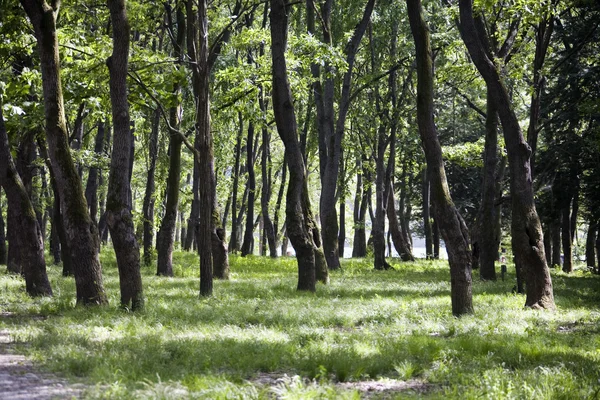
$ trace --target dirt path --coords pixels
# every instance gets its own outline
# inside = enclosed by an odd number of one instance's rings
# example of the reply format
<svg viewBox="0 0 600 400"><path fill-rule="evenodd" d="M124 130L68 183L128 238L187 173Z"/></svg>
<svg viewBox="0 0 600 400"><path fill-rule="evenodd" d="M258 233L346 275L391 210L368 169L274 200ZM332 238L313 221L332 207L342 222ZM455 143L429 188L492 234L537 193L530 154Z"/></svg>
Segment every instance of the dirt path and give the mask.
<svg viewBox="0 0 600 400"><path fill-rule="evenodd" d="M40 400L63 399L76 399L80 398L84 388L82 384L70 384L53 376L39 372L27 358L21 355L14 354L9 333L6 331L0 331L0 398L4 400Z"/></svg>

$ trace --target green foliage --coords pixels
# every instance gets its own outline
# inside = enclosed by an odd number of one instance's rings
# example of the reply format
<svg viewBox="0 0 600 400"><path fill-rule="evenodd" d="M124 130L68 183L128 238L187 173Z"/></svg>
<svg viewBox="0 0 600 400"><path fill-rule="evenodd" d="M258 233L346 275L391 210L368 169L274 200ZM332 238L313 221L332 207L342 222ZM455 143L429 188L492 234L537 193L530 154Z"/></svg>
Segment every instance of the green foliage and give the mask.
<svg viewBox="0 0 600 400"><path fill-rule="evenodd" d="M579 271L571 275L556 273L554 278L558 312L523 310L523 297L511 294L514 274L505 282L474 282L475 315L457 319L450 316L449 276L445 262L422 261L412 264L394 263L395 271L373 272L370 260L344 260L342 271L333 273L331 286L319 286L316 295L295 291L296 263L292 257L273 260L259 257L231 258L232 280L215 282L215 297L198 299L197 256L191 253L175 253L175 278L156 277L152 268L143 269L147 309L141 314L128 313L118 308L118 275L111 249L104 249L101 255L112 306L105 308L74 308L74 285L71 278L60 277L59 268L49 267L55 298L34 300L26 297L20 277L0 275L0 302L11 317L0 320L0 327L19 343L28 344L18 347L53 372L82 378L98 387L90 389L88 398L252 398L358 398L358 392L336 385L337 381L354 382L373 379L416 380L427 384L426 393L408 390L398 394L407 397L446 398L556 398L567 392L566 398L592 397L600 374L597 348L600 344L597 277Z"/></svg>

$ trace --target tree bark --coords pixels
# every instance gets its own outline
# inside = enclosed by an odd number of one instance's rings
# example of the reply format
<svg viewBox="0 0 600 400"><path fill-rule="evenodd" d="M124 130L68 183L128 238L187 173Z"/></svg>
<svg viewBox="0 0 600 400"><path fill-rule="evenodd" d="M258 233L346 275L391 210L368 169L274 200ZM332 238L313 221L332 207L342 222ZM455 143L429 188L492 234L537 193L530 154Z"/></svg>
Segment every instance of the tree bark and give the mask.
<svg viewBox="0 0 600 400"><path fill-rule="evenodd" d="M557 220L552 222L552 267L561 267L562 263L561 258L561 225L558 218Z"/></svg>
<svg viewBox="0 0 600 400"><path fill-rule="evenodd" d="M36 215L25 187L18 173L11 154L2 111L2 105L0 102L0 184L5 190L9 207L18 216L15 220L14 236L11 242L11 246L15 246L20 255L19 260L22 273L25 277L27 293L31 296L52 296L52 290L47 276L44 255L44 241Z"/></svg>
<svg viewBox="0 0 600 400"><path fill-rule="evenodd" d="M376 167L376 180L375 184L376 200L376 205L375 218L371 233L373 240L374 269L379 270L386 270L392 268L390 264L385 259L385 220L387 204L387 191L385 187L385 177L386 173L385 162L385 153L388 141L385 132L387 127L382 122L378 129L377 140Z"/></svg>
<svg viewBox="0 0 600 400"><path fill-rule="evenodd" d="M287 0L271 0L271 30L273 94L273 108L278 132L285 146L285 155L290 174L286 202L286 227L288 235L294 247L298 264L298 290L309 291L316 291L316 265L315 254L316 246L314 242L313 229L315 225L310 208L305 167L297 135L297 126L291 91L288 79L285 52L287 44L287 30L288 20L286 8L288 4Z"/></svg>
<svg viewBox="0 0 600 400"><path fill-rule="evenodd" d="M140 268L140 254L138 242L135 235L132 212L131 186L130 182L132 165L132 155L131 150L134 139L133 134L130 129L129 107L127 95L127 81L130 29L124 0L109 0L108 5L113 31L113 52L106 62L109 69L109 83L114 133L107 197L107 224L109 228L116 256L119 273L121 300L121 305L134 311L143 309L144 305L142 282Z"/></svg>
<svg viewBox="0 0 600 400"><path fill-rule="evenodd" d="M264 231L267 241L269 249L269 254L271 258L277 258L277 249L274 226L269 214L269 203L271 196L272 189L270 159L270 135L267 126L263 125L261 129L262 133L262 144L263 148L261 158L261 171L262 177L261 200L261 213L263 220ZM264 115L266 116L266 106L263 95L263 88L261 87L259 96L259 104Z"/></svg>
<svg viewBox="0 0 600 400"><path fill-rule="evenodd" d="M472 297L471 256L467 228L461 216L453 204L447 183L441 149L434 121L433 96L433 67L429 31L424 19L420 0L407 0L409 20L415 43L417 66L417 117L419 129L430 175L431 191L435 214L441 234L445 242L450 266L452 310L453 314L458 316L473 313Z"/></svg>
<svg viewBox="0 0 600 400"><path fill-rule="evenodd" d="M69 246L76 284L77 304L106 304L107 300L103 285L100 262L98 254L99 246L97 229L89 216L81 182L70 155L69 149L59 68L58 43L56 28L56 18L58 10L49 5L44 1L20 0L34 28L41 63L46 129L50 159L60 195L61 207L63 211L63 221L70 245Z"/></svg>
<svg viewBox="0 0 600 400"><path fill-rule="evenodd" d="M150 134L148 145L148 150L149 164L147 174L145 193L143 203L143 219L144 231L143 236L144 256L143 254L144 265L149 266L152 264L153 255L152 252L153 247L154 225L155 193L155 174L158 151L158 138L160 118L160 111L157 107L153 114L152 127ZM182 240L185 235L182 234Z"/></svg>
<svg viewBox="0 0 600 400"><path fill-rule="evenodd" d="M541 226L535 207L530 162L531 149L524 139L520 126L511 104L509 95L495 64L486 54L473 20L472 0L460 0L460 29L463 40L474 63L486 83L488 90L497 109L503 128L509 161L511 184L512 216L511 230L513 254L521 265L524 273L526 285L526 306L534 308L555 309L551 277L546 263Z"/></svg>

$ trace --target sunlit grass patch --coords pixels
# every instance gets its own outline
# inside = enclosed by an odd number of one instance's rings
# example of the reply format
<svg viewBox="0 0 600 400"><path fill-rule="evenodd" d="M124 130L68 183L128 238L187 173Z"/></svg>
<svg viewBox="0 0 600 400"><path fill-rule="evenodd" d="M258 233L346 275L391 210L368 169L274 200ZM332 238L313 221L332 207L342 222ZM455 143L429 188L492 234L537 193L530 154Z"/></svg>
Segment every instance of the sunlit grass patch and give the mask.
<svg viewBox="0 0 600 400"><path fill-rule="evenodd" d="M343 260L342 269L331 273L331 285L318 285L316 293L296 292L297 266L294 258L231 257L231 281L215 281L214 297L199 298L198 257L193 253L175 253L175 278L156 277L154 267L143 267L144 292L148 305L143 313L128 313L118 307L118 273L110 248L101 253L110 306L101 308L75 307L74 279L61 277L59 267L48 267L56 297L49 299L30 299L25 295L21 278L0 274L0 302L3 311L12 316L0 318L0 329L8 331L17 342L29 343L21 348L50 370L99 385L87 392L90 398L357 398L359 383L383 380L417 382L424 390L401 389L401 397L464 398L584 398L594 394L600 377L599 278L579 271L572 275L554 273L558 311L550 312L523 309L524 297L512 293L514 275L509 274L506 281L480 282L475 275L473 287L475 314L457 319L451 315L449 272L446 262L420 261L409 263L393 261L394 271L374 271L370 260ZM256 377L273 375L278 377L266 385ZM340 386L337 382L355 382L355 386Z"/></svg>

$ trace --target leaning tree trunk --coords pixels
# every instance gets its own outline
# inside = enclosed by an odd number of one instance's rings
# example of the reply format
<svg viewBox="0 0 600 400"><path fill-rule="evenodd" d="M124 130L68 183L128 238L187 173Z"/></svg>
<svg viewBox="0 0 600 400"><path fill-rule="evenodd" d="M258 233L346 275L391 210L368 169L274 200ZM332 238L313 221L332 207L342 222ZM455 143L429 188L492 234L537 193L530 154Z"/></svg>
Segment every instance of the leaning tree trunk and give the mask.
<svg viewBox="0 0 600 400"><path fill-rule="evenodd" d="M555 309L551 277L546 263L541 225L535 206L532 177L530 167L531 149L524 138L517 118L512 107L508 92L495 64L486 54L474 22L472 6L472 0L460 0L460 16L461 34L472 60L488 86L488 93L492 94L503 128L509 161L512 209L512 218L511 229L513 253L522 266L526 284L526 307Z"/></svg>
<svg viewBox="0 0 600 400"><path fill-rule="evenodd" d="M136 238L131 209L131 187L130 183L132 154L131 149L134 141L133 134L130 129L129 106L127 96L127 78L130 29L124 0L109 0L108 4L113 30L113 52L106 62L109 69L109 83L114 131L113 148L111 160L107 198L107 224L109 228L116 256L120 281L121 305L134 311L143 309L144 303L142 283L140 268L140 255L138 242Z"/></svg>
<svg viewBox="0 0 600 400"><path fill-rule="evenodd" d="M44 1L20 0L33 26L38 45L41 66L44 101L46 133L48 141L49 154L60 197L64 225L70 244L70 250L76 284L77 304L107 304L107 299L104 290L99 257L99 245L97 229L88 212L81 182L71 157L69 148L59 68L58 40L56 29L56 19L58 10L51 7Z"/></svg>
<svg viewBox="0 0 600 400"><path fill-rule="evenodd" d="M19 259L22 272L25 278L27 293L31 296L52 296L52 290L47 276L44 255L44 240L31 202L24 185L16 169L10 150L7 133L5 127L2 110L2 105L0 102L0 185L5 189L10 209L19 217L15 219L14 237L11 242L11 246L15 245L20 253Z"/></svg>
<svg viewBox="0 0 600 400"><path fill-rule="evenodd" d="M441 149L434 122L433 93L433 74L432 55L428 28L424 20L423 12L420 0L407 0L408 13L411 29L415 42L418 80L417 85L417 117L419 129L430 175L431 195L437 222L442 236L445 242L450 266L451 284L452 311L455 316L473 313L472 297L471 256L467 229L461 216L453 204L447 183Z"/></svg>
<svg viewBox="0 0 600 400"><path fill-rule="evenodd" d="M314 242L313 230L315 226L315 222L312 216L308 194L306 171L297 135L297 126L291 91L288 79L285 52L287 41L287 0L271 0L271 19L273 98L273 108L278 132L285 146L285 155L290 173L286 203L286 225L287 233L296 251L298 266L298 290L315 291L316 279L316 259L315 254L318 250Z"/></svg>

